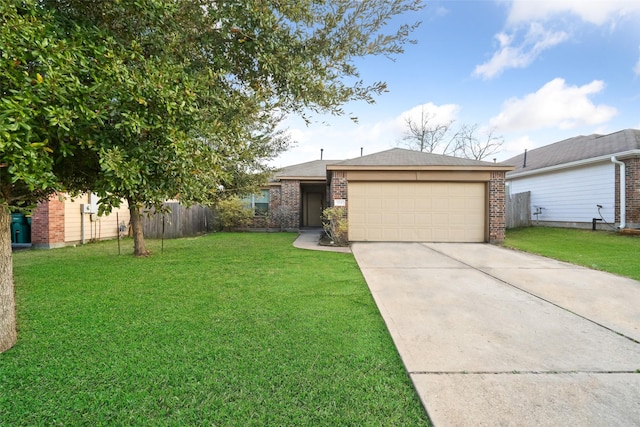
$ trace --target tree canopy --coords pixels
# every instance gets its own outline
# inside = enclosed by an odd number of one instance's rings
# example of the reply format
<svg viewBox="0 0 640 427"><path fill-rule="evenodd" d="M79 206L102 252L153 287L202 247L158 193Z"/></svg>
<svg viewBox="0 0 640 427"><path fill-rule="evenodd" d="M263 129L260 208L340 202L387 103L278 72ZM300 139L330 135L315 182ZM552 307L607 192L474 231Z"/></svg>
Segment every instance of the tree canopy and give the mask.
<svg viewBox="0 0 640 427"><path fill-rule="evenodd" d="M275 130L283 114L315 112L341 114L343 103L354 100L373 101L373 97L386 89L383 82L367 84L361 81L353 60L366 55L393 55L401 52L413 26L403 25L388 34L382 31L393 16L421 7L419 2L402 0L268 2L260 0L238 2L154 0L135 2L87 2L79 0L45 0L44 5L62 14L72 22L94 26L106 32L127 49L122 72L112 77L109 114L83 155L95 159L82 163L92 168L81 175L89 178L91 189L102 197L101 208L107 211L123 199L129 201L137 255L146 254L138 222L139 210L179 196L180 201L205 203L220 197L219 189L224 188L226 193L252 190L246 186L257 183L247 178L264 176L269 170L267 162L288 147L289 141Z"/></svg>
<svg viewBox="0 0 640 427"><path fill-rule="evenodd" d="M131 214L136 255L146 255L140 217L142 209L176 197L183 203L208 203L229 193L250 192L270 170L267 162L288 147L290 142L277 127L283 115L324 113L341 114L344 103L356 100L370 102L387 88L383 82L363 82L354 61L369 55L393 56L400 53L417 24L394 24L396 16L422 8L420 0L307 0L285 1L156 0L87 2L83 0L0 0L0 179L0 262L10 266L8 215L10 206L27 205L46 198L55 191L92 191L100 195L102 213L127 200ZM3 280L2 296L13 289Z"/></svg>

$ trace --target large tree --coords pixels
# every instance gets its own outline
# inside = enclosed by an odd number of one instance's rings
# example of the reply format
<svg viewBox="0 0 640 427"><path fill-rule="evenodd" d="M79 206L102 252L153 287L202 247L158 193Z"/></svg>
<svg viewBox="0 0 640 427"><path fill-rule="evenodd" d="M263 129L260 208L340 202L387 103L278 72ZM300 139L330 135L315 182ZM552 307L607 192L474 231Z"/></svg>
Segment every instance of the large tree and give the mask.
<svg viewBox="0 0 640 427"><path fill-rule="evenodd" d="M156 0L88 2L83 0L0 0L0 166L1 199L0 213L0 352L15 342L15 316L9 232L10 207L29 205L59 190L93 190L101 196L101 211L107 211L125 199L129 204L135 236L135 253L146 255L141 224L142 210L173 197L187 203L216 199L220 190L246 192L253 174L267 173L266 161L287 147L287 140L274 130L283 114L343 113L342 104L356 99L370 102L386 88L384 82L362 82L354 60L367 55L394 55L400 53L415 25L402 25L387 31L387 25L396 15L421 8L420 0L303 0L276 2L261 0L233 1Z"/></svg>
<svg viewBox="0 0 640 427"><path fill-rule="evenodd" d="M366 55L393 55L401 52L413 26L405 25L384 33L386 23L395 15L421 7L417 0L376 0L268 2L263 0L243 1L146 0L137 2L88 2L80 0L45 0L44 4L68 16L75 22L87 22L109 32L124 46L130 46L134 53L126 62L128 71L113 88L114 114L106 124L94 146L100 167L89 173L91 189L103 197L101 209L108 210L122 199L129 201L136 255L146 255L141 224L141 210L178 196L182 202L207 202L215 199L221 181L226 190L246 188L235 179L268 172L267 162L287 147L286 139L272 137L281 114L315 112L341 114L343 103L353 100L372 101L374 96L386 90L383 82L367 84L361 81L353 60Z"/></svg>
<svg viewBox="0 0 640 427"><path fill-rule="evenodd" d="M409 117L405 118L405 129L402 140L405 145L412 149L424 152L441 154L470 159L482 160L491 155L499 152L505 139L501 136L496 135L494 129L480 130L478 124L462 124L455 130L453 126L453 120L439 120L434 113L427 111L423 107L418 118Z"/></svg>
<svg viewBox="0 0 640 427"><path fill-rule="evenodd" d="M118 46L108 35L94 27L84 28L69 24L65 30L61 30L59 18L41 9L33 2L3 0L0 4L0 320L0 352L12 346L16 338L15 307L10 232L11 210L25 210L62 188L55 171L57 163L72 156L85 145L99 122L105 118L103 110L108 77L117 71L118 64L112 61Z"/></svg>
<svg viewBox="0 0 640 427"><path fill-rule="evenodd" d="M435 113L428 111L422 105L419 118L408 117L404 119L406 128L402 139L407 147L423 152L432 153L438 152L447 155L455 153L456 149L455 143L457 134L451 135L453 120L439 120Z"/></svg>
<svg viewBox="0 0 640 427"><path fill-rule="evenodd" d="M479 160L483 160L489 156L499 152L504 142L504 138L500 135L496 135L494 130L490 129L486 131L482 131L478 129L478 124L461 126L456 135L456 145L458 155L465 158Z"/></svg>

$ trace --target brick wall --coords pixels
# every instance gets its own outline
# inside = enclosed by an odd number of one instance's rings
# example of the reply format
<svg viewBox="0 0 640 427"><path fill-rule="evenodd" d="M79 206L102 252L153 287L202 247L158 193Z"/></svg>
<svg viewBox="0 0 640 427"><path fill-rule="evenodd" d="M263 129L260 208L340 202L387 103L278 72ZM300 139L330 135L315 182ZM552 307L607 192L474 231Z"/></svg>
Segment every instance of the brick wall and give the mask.
<svg viewBox="0 0 640 427"><path fill-rule="evenodd" d="M640 226L640 158L637 157L624 160L626 172L626 186L625 190L626 194L626 217L627 225L634 228Z"/></svg>
<svg viewBox="0 0 640 427"><path fill-rule="evenodd" d="M505 239L506 219L506 207L505 184L505 176L506 172L500 171L491 172L490 180L488 185L489 189L489 241L493 243L501 242Z"/></svg>
<svg viewBox="0 0 640 427"><path fill-rule="evenodd" d="M269 218L268 227L279 228L280 226L278 215L281 202L281 187L278 185L271 185L269 188Z"/></svg>
<svg viewBox="0 0 640 427"><path fill-rule="evenodd" d="M64 237L65 233L64 218L65 214L64 205L64 201L60 200L59 196L54 194L49 200L39 203L32 215L31 234L31 242L34 247L52 248L56 247L65 246Z"/></svg>
<svg viewBox="0 0 640 427"><path fill-rule="evenodd" d="M626 226L632 228L640 227L640 158L637 157L623 160L625 164L625 174L626 212ZM620 223L620 202L619 198L620 186L620 168L618 164L615 167L615 222Z"/></svg>
<svg viewBox="0 0 640 427"><path fill-rule="evenodd" d="M337 199L347 199L347 186L346 171L332 171L332 177L331 182L329 187L330 191L330 196L329 198L330 206L333 206L333 201Z"/></svg>
<svg viewBox="0 0 640 427"><path fill-rule="evenodd" d="M282 229L291 229L296 230L300 228L301 206L302 201L301 196L300 180L282 180L280 188L280 200L279 207L282 214L281 223Z"/></svg>

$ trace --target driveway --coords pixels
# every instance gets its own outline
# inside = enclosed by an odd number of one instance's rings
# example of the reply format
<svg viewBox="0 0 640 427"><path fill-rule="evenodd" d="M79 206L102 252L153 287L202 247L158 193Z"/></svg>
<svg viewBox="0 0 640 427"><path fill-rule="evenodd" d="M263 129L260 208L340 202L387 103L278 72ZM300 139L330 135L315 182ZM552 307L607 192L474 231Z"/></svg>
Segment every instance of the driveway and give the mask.
<svg viewBox="0 0 640 427"><path fill-rule="evenodd" d="M540 257L486 244L404 243L354 243L352 250L416 389L435 426L498 425L594 425L621 426L640 425L640 282Z"/></svg>

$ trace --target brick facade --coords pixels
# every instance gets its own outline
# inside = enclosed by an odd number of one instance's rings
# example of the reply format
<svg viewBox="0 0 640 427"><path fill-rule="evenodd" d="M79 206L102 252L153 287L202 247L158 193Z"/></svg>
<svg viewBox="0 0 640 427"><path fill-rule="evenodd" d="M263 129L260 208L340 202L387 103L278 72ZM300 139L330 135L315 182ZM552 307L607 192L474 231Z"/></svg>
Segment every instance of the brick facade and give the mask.
<svg viewBox="0 0 640 427"><path fill-rule="evenodd" d="M506 207L505 180L506 172L500 171L492 171L488 185L489 197L489 241L492 243L502 242L505 237L506 223Z"/></svg>
<svg viewBox="0 0 640 427"><path fill-rule="evenodd" d="M275 206L275 210L269 212L275 213L272 220L277 223L273 226L278 226L282 229L287 230L296 230L300 228L301 206L302 201L301 196L301 186L299 180L282 180L279 187L272 187L274 190L270 192L270 208ZM279 188L279 190L274 189Z"/></svg>
<svg viewBox="0 0 640 427"><path fill-rule="evenodd" d="M332 171L332 177L331 182L329 188L329 205L333 207L333 201L337 199L347 199L347 180L345 171Z"/></svg>
<svg viewBox="0 0 640 427"><path fill-rule="evenodd" d="M622 160L625 164L625 173L626 213L626 227L631 228L636 228L640 227L640 156ZM616 223L620 223L620 202L619 198L620 192L620 166L616 164L615 169L615 219Z"/></svg>
<svg viewBox="0 0 640 427"><path fill-rule="evenodd" d="M58 195L53 195L49 200L39 203L32 215L31 234L31 242L34 247L48 248L52 248L64 246L65 230L65 215L64 202L59 199Z"/></svg>

